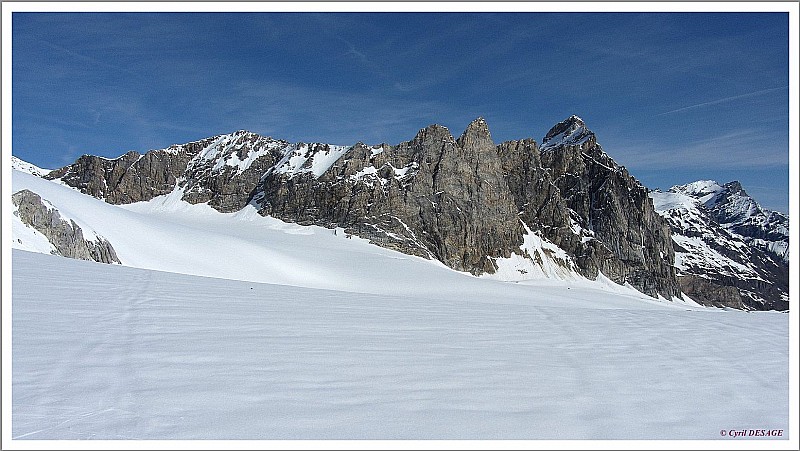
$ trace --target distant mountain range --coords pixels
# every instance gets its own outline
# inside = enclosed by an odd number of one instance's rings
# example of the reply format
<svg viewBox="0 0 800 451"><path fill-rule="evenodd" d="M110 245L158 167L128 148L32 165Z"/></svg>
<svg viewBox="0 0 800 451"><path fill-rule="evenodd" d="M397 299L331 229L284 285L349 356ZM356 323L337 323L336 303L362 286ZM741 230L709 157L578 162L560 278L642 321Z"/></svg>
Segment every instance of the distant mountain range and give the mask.
<svg viewBox="0 0 800 451"><path fill-rule="evenodd" d="M540 277L605 277L657 298L676 299L687 295L701 304L747 309L788 309L788 217L761 208L735 181L721 186L712 181L674 187L665 193L651 192L606 154L582 119L572 116L554 126L539 144L531 138L494 144L485 120L478 118L456 139L444 126L432 125L420 130L413 139L397 144L338 146L321 143L292 143L241 131L141 154L133 151L114 159L85 155L66 167L49 172L14 158L13 167L71 187L112 204L127 204L171 194L191 204L205 203L221 212L235 212L251 206L264 215L299 224L342 228L377 245L439 261L456 270L477 274L495 274L509 281ZM15 203L37 202L33 193L17 196Z"/></svg>
<svg viewBox="0 0 800 451"><path fill-rule="evenodd" d="M744 191L738 181L720 185L713 181L699 181L690 184L675 186L666 192L651 192L656 209L670 223L676 254L675 266L684 292L713 305L758 309L788 309L788 296L789 278L788 269L789 253L788 216L764 209Z"/></svg>

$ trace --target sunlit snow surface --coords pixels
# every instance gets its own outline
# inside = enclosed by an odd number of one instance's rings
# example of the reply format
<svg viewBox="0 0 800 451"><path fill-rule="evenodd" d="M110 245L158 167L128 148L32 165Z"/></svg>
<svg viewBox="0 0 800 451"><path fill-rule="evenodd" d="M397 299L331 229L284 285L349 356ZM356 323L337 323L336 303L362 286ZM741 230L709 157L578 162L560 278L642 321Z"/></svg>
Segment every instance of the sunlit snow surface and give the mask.
<svg viewBox="0 0 800 451"><path fill-rule="evenodd" d="M42 176L52 171L50 170L41 168L18 158L12 155L11 160L11 166L14 170L19 171L38 176Z"/></svg>
<svg viewBox="0 0 800 451"><path fill-rule="evenodd" d="M28 188L80 218L113 244L124 264L162 271L93 263L16 250L12 254L12 437L18 439L623 439L720 439L719 430L758 428L788 430L788 315L774 312L744 313L653 300L623 287L577 280L535 280L513 283L469 276L429 261L389 251L326 229L296 226L258 216L252 211L227 216L167 199L123 208L105 204L57 184L14 172L14 190Z"/></svg>
<svg viewBox="0 0 800 451"><path fill-rule="evenodd" d="M31 439L531 439L626 438L717 439L722 428L782 428L788 432L788 314L674 309L599 309L542 304L557 288L531 290L532 303L504 302L502 290L491 298L464 296L459 300L410 295L385 296L212 279L70 260L55 256L13 251L13 437Z"/></svg>

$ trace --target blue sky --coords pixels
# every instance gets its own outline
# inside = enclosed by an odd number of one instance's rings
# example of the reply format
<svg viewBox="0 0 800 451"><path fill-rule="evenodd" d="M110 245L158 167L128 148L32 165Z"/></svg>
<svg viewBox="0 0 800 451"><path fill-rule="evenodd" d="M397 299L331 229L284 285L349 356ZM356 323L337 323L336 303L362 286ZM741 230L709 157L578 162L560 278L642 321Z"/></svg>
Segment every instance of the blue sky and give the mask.
<svg viewBox="0 0 800 451"><path fill-rule="evenodd" d="M787 212L789 184L788 13L470 13L150 13L12 13L12 154L48 169L63 166L85 153L114 157L130 150L146 151L242 129L292 141L318 141L347 145L357 142L395 144L412 138L420 128L433 123L446 125L456 137L476 116L486 118L495 142L530 137L540 141L552 125L574 113L582 117L608 153L649 188L666 188L700 179L737 180L766 208Z"/></svg>

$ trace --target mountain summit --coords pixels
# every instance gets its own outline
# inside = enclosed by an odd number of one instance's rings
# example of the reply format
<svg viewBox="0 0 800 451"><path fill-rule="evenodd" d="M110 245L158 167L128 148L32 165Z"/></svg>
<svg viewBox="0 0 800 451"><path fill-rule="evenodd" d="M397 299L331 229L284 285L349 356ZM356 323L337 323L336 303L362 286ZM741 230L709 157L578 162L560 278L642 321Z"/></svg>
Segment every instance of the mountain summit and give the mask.
<svg viewBox="0 0 800 451"><path fill-rule="evenodd" d="M548 150L560 147L570 147L575 146L580 147L586 143L591 143L590 146L596 142L594 133L586 127L586 125L582 119L575 114L565 120L560 122L550 129L542 141L542 150Z"/></svg>
<svg viewBox="0 0 800 451"><path fill-rule="evenodd" d="M460 147L471 146L489 148L493 149L494 145L489 131L488 124L481 116L470 123L459 139L457 141Z"/></svg>

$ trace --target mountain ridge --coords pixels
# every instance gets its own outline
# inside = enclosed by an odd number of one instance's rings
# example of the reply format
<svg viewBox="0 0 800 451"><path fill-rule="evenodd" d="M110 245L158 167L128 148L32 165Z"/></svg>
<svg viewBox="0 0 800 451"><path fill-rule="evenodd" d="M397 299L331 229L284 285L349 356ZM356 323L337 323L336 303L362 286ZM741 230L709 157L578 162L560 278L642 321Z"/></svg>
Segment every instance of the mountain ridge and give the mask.
<svg viewBox="0 0 800 451"><path fill-rule="evenodd" d="M618 283L628 284L653 297L680 298L682 290L676 274L674 247L668 220L655 209L646 188L606 154L582 119L574 115L550 128L541 147L531 138L493 143L486 120L477 117L456 140L447 128L436 124L421 129L412 140L396 144L337 146L321 143L291 143L242 130L140 154L132 151L112 160L85 154L72 164L45 174L45 178L55 180L110 203L125 204L179 191L182 199L190 203L205 203L221 212L235 212L251 204L262 214L298 224L341 227L378 245L409 254L439 260L451 268L476 274L544 272L545 267L594 279L603 274ZM541 243L535 248L524 245L529 241Z"/></svg>

